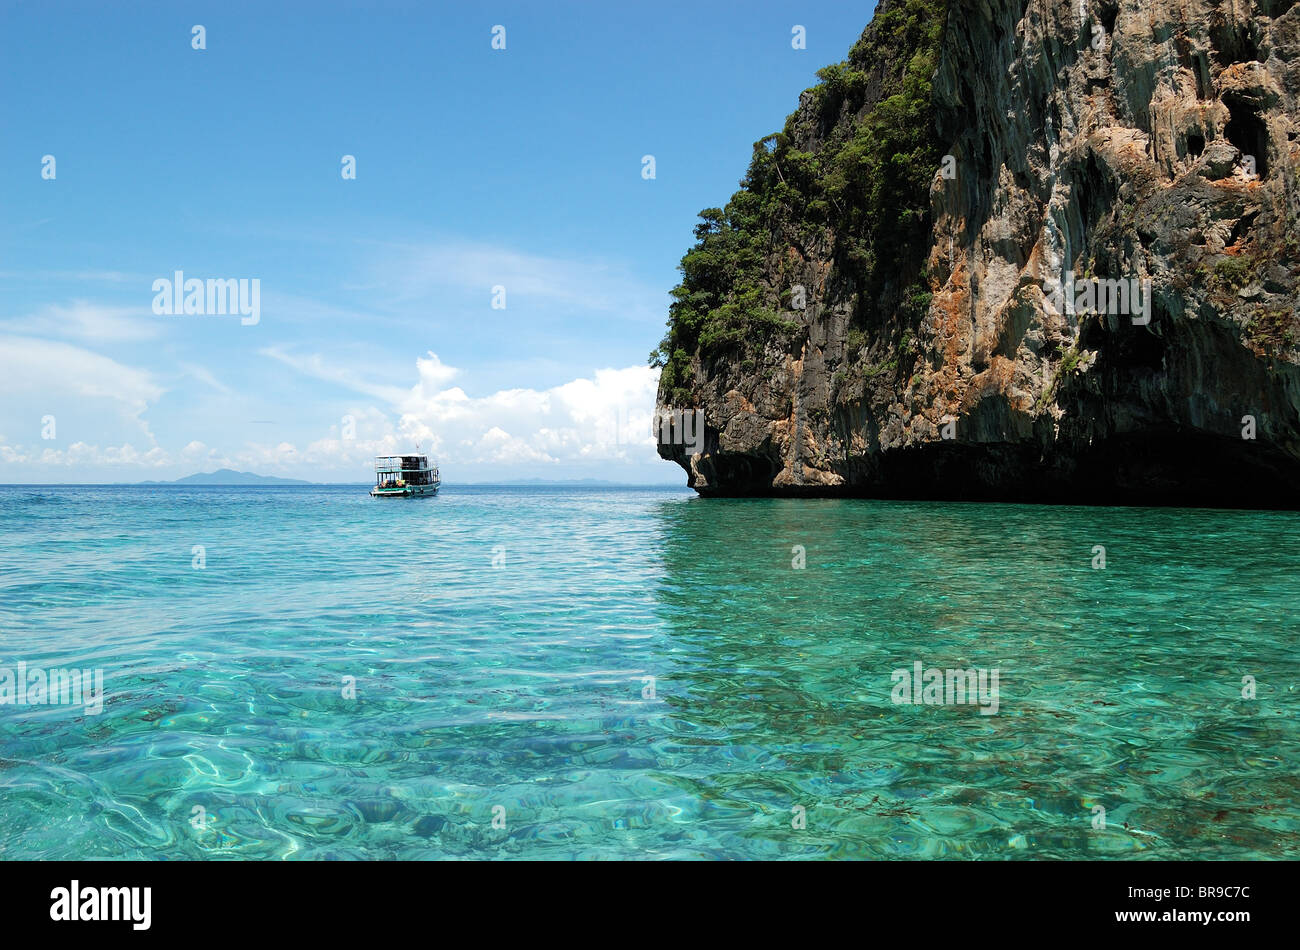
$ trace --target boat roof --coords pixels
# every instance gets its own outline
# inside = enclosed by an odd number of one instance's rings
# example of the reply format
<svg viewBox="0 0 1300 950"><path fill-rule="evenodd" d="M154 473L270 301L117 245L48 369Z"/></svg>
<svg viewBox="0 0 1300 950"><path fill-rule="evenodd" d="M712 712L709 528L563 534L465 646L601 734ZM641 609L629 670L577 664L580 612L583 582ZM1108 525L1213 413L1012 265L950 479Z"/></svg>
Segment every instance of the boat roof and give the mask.
<svg viewBox="0 0 1300 950"><path fill-rule="evenodd" d="M423 468L429 465L427 456L422 454L407 454L405 455L383 455L375 457L376 467L391 467L395 469L400 468Z"/></svg>

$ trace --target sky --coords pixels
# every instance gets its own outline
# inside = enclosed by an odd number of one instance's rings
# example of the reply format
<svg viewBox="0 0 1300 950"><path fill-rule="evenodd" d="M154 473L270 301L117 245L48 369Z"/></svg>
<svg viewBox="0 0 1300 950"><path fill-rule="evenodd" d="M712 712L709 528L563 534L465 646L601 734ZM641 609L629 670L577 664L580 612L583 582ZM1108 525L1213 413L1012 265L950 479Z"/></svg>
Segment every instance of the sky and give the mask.
<svg viewBox="0 0 1300 950"><path fill-rule="evenodd" d="M779 129L820 67L843 58L870 18L873 3L706 0L652 3L15 3L0 0L0 324L0 483L99 483L170 479L222 467L328 482L366 482L374 455L421 449L438 460L444 483L589 478L640 484L685 482L680 467L657 458L650 426L658 375L646 358L664 333L669 298L699 210L724 204L745 172L753 142ZM187 312L173 312L175 272L202 283ZM243 312L221 306L227 286L214 281L246 281Z"/></svg>

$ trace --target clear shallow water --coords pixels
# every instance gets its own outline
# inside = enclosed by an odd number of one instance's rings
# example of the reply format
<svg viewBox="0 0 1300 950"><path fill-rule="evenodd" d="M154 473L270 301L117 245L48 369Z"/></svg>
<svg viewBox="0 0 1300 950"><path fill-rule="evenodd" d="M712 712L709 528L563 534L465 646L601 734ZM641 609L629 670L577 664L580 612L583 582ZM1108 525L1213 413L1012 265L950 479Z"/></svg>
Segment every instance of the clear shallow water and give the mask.
<svg viewBox="0 0 1300 950"><path fill-rule="evenodd" d="M794 500L706 501L668 490L455 489L434 499L375 502L360 488L0 488L0 666L103 668L106 703L98 716L70 706L0 706L0 856L7 858L671 858L1276 858L1300 856L1300 727L1297 723L1300 514ZM1000 709L892 704L892 670L924 666L998 668ZM1107 546L1107 568L1091 569L1093 544ZM1245 674L1257 678L1257 699L1240 697ZM806 569L791 569L793 545L805 546ZM192 568L192 546L205 546L206 568ZM795 805L805 809L807 828L791 828ZM344 698L344 677L356 677L356 699ZM1094 828L1094 805L1106 808L1106 828Z"/></svg>

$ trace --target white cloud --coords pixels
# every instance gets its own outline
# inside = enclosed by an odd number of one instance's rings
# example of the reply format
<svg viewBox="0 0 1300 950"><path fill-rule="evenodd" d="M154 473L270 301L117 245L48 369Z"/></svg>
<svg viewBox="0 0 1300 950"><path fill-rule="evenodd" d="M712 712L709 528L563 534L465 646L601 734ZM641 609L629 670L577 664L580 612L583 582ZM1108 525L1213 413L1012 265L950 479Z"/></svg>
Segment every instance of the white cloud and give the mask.
<svg viewBox="0 0 1300 950"><path fill-rule="evenodd" d="M479 463L510 464L560 462L599 458L649 460L655 457L651 423L658 373L649 366L599 370L590 378L577 379L546 390L510 389L475 398L456 387L438 390L422 367L421 380L395 407L400 411L399 431L433 446L448 460Z"/></svg>
<svg viewBox="0 0 1300 950"><path fill-rule="evenodd" d="M4 445L0 447L0 461L12 464L36 464L47 467L60 466L87 469L94 466L123 466L159 468L173 464L170 454L156 445L142 451L128 442L118 446L109 445L102 448L98 445L77 441L65 448L46 447L42 448Z"/></svg>
<svg viewBox="0 0 1300 950"><path fill-rule="evenodd" d="M0 337L0 422L9 440L0 450L0 458L7 463L45 466L136 465L150 467L165 463L166 455L158 447L142 415L165 393L149 372L118 363L112 359L68 343L13 336Z"/></svg>
<svg viewBox="0 0 1300 950"><path fill-rule="evenodd" d="M598 370L589 378L579 378L549 389L507 389L476 398L450 383L461 371L442 363L433 351L416 361L416 382L407 389L372 383L352 370L332 365L318 355L294 356L272 349L261 351L307 375L328 380L385 401L398 415L397 427L371 424L372 436L345 446L337 437L314 443L308 454L317 459L323 454L339 457L360 450L380 454L408 448L417 443L449 463L508 465L542 464L599 459L649 461L656 459L651 424L659 371L647 366ZM282 449L272 454L284 458Z"/></svg>
<svg viewBox="0 0 1300 950"><path fill-rule="evenodd" d="M419 380L417 384L417 390L422 394L433 394L445 387L450 381L461 373L458 369L444 365L435 353L429 351L427 357L417 359L416 363Z"/></svg>

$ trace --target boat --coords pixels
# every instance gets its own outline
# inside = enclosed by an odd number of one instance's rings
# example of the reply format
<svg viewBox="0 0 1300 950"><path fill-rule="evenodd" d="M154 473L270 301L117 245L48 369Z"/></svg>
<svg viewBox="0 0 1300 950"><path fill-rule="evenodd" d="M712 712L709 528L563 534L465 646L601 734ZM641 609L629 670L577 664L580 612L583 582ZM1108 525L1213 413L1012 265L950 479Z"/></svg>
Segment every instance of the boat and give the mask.
<svg viewBox="0 0 1300 950"><path fill-rule="evenodd" d="M435 495L440 487L440 480L437 466L431 466L426 456L422 455L378 456L375 461L376 484L370 491L371 497L379 498L417 497Z"/></svg>

